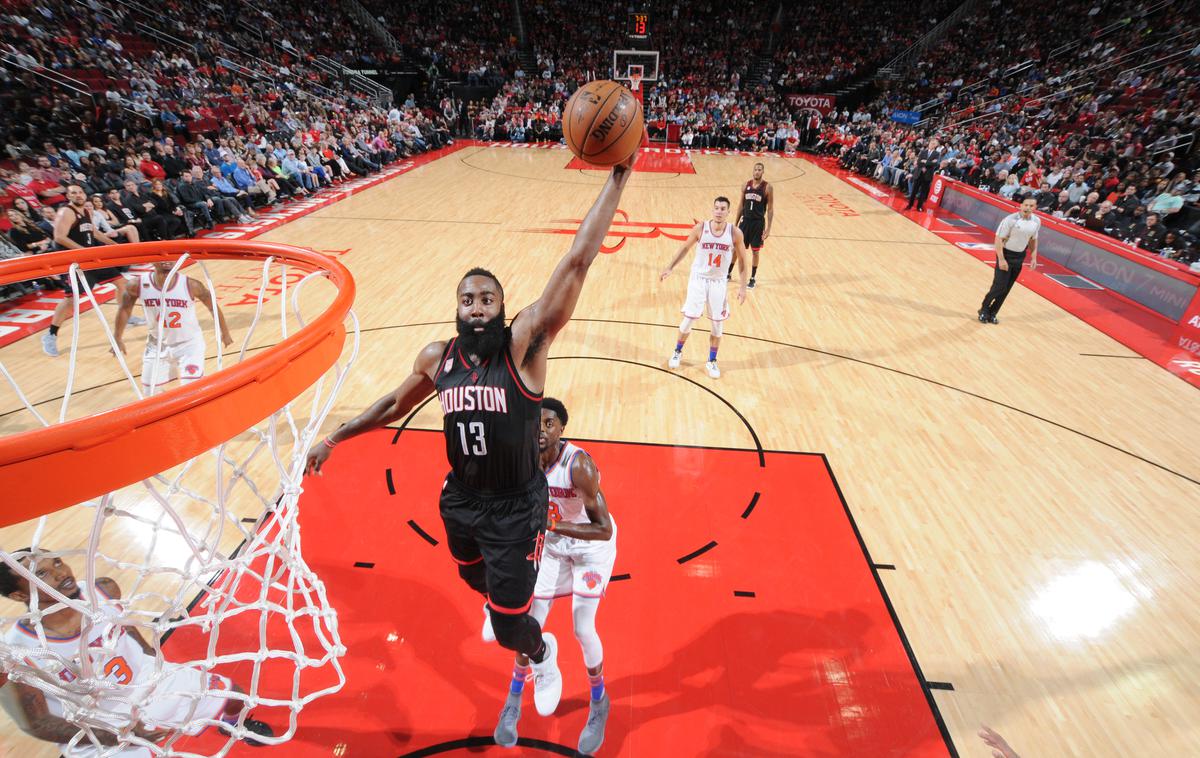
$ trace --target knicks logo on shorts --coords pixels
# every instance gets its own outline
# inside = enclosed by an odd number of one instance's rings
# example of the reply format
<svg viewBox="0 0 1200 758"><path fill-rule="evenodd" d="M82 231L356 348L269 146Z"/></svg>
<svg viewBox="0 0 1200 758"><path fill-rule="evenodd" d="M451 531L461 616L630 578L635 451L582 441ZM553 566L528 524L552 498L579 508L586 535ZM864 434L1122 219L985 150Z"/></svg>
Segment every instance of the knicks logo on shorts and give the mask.
<svg viewBox="0 0 1200 758"><path fill-rule="evenodd" d="M588 589L594 589L602 583L602 577L598 572L592 571L588 571L583 576L583 580Z"/></svg>

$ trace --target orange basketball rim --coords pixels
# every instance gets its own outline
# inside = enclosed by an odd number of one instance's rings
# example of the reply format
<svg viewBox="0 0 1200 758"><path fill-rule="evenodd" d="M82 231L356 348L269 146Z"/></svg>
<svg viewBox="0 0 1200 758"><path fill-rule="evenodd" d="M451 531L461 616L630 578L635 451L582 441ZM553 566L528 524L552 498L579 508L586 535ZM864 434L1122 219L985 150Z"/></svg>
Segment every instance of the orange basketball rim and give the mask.
<svg viewBox="0 0 1200 758"><path fill-rule="evenodd" d="M0 261L0 285L66 273L73 262L86 270L176 259L185 253L195 260L264 261L269 258L306 272L321 271L338 288L329 308L310 323L271 348L195 382L94 415L0 438L0 491L3 495L0 525L9 525L35 518L96 497L147 478L220 445L276 411L315 382L340 357L347 333L343 322L356 294L353 278L342 263L314 251L276 243L223 240L177 240L80 249Z"/></svg>

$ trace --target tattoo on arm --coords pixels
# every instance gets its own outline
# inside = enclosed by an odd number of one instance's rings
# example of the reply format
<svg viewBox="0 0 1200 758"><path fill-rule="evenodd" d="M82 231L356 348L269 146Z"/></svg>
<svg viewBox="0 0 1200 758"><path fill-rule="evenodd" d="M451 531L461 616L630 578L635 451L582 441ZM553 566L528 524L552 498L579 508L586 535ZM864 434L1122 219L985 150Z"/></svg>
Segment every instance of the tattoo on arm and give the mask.
<svg viewBox="0 0 1200 758"><path fill-rule="evenodd" d="M80 729L63 718L50 714L43 692L34 687L18 683L13 683L18 689L18 701L28 723L29 733L39 739L60 744L69 742ZM97 741L105 745L117 745L116 734L95 729L94 733Z"/></svg>
<svg viewBox="0 0 1200 758"><path fill-rule="evenodd" d="M544 346L548 335L546 331L540 331L531 339L521 363L522 368L527 367L530 363L540 352Z"/></svg>

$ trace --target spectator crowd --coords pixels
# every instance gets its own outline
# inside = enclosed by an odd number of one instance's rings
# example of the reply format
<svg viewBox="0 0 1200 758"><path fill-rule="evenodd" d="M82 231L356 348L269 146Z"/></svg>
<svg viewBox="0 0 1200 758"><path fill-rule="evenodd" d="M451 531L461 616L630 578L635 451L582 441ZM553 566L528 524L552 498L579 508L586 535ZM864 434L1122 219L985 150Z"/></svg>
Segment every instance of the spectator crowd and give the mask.
<svg viewBox="0 0 1200 758"><path fill-rule="evenodd" d="M271 56L257 66L287 73L283 79L258 79L233 60L238 51L199 30L190 35L192 48L169 51L139 44L138 38L123 31L130 24L120 8L92 0L93 16L81 17L70 4L50 0L36 6L6 7L0 44L10 65L0 68L0 155L1 256L32 254L57 248L53 219L67 200L67 187L78 184L87 195L95 226L119 241L163 240L197 235L221 222L248 222L264 208L303 198L348 179L376 173L388 164L450 143L451 130L442 114L432 109L374 107L358 93L334 93L306 66L298 41L319 43L327 51L332 39L293 30L278 45L258 50ZM204 30L205 3L171 2L160 20L163 27L195 23ZM0 292L0 298L23 295L42 283L14 285ZM69 81L54 78L55 72L73 76Z"/></svg>
<svg viewBox="0 0 1200 758"><path fill-rule="evenodd" d="M370 0L365 5L399 42L399 52L389 53L336 2L275 13L241 1L170 0L145 17L146 6L87 0L87 12L65 0L0 0L0 195L4 254L30 254L55 248L52 220L71 183L84 188L99 227L129 241L190 236L223 221L248 220L263 208L299 198L466 135L485 140L558 142L565 101L583 82L611 76L612 50L626 47L626 8L540 0L511 5L425 0L400 5ZM660 75L641 90L652 139L676 139L685 147L794 151L804 148L837 157L846 168L908 190L920 152L935 146L940 171L1010 200L1033 195L1042 211L1186 263L1198 259L1200 172L1191 141L1200 126L1200 32L1180 4L1133 1L1063 0L1055 24L1039 24L1044 7L1030 0L982 3L921 55L901 79L879 83L878 97L863 106L822 116L790 106L788 94L829 90L868 75L905 49L954 8L953 0L922 4L823 0L802 7L754 0L738 5L652 0L637 7L652 15L652 47L660 53ZM397 107L385 108L319 64L318 55L350 65L412 64L424 71L426 85ZM903 111L919 111L921 122L910 126L891 119Z"/></svg>

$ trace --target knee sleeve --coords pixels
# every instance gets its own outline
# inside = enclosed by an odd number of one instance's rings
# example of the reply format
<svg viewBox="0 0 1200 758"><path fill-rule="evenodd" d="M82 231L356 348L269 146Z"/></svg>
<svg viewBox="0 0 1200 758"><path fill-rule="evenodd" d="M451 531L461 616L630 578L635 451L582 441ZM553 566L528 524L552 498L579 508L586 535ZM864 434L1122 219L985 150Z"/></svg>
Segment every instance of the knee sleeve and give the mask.
<svg viewBox="0 0 1200 758"><path fill-rule="evenodd" d="M483 594L487 594L487 589L485 567L482 560L469 565L458 565L458 571L460 576L472 589Z"/></svg>
<svg viewBox="0 0 1200 758"><path fill-rule="evenodd" d="M527 656L531 656L538 651L542 643L541 624L527 613L513 614L498 612L493 610L491 616L492 626L498 643L505 648L509 649Z"/></svg>
<svg viewBox="0 0 1200 758"><path fill-rule="evenodd" d="M681 333L685 334L689 334L695 321L695 319L689 318L685 316L682 320L679 329Z"/></svg>
<svg viewBox="0 0 1200 758"><path fill-rule="evenodd" d="M595 626L595 622L600 597L583 597L576 595L573 599L573 618L575 635L582 649L585 665L589 668L594 668L600 665L603 660L603 648Z"/></svg>
<svg viewBox="0 0 1200 758"><path fill-rule="evenodd" d="M721 337L723 333L723 320L716 320L711 322L711 336L716 337Z"/></svg>

